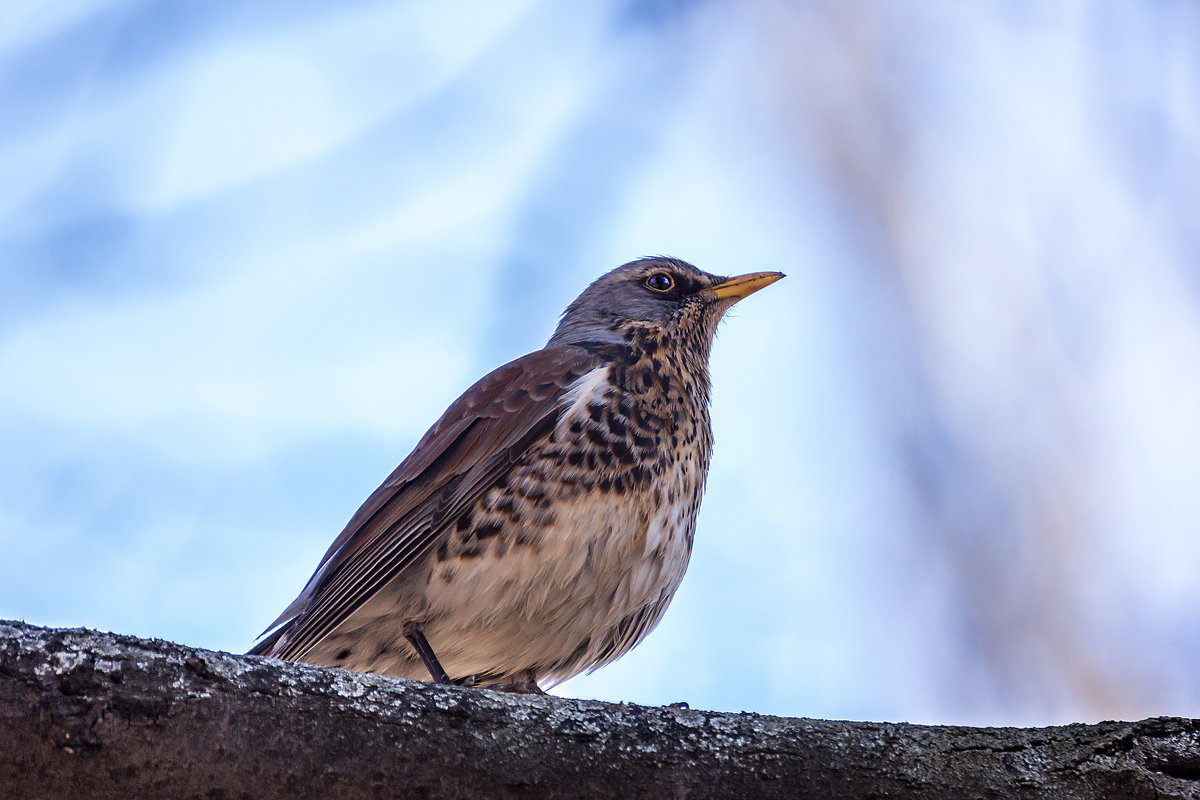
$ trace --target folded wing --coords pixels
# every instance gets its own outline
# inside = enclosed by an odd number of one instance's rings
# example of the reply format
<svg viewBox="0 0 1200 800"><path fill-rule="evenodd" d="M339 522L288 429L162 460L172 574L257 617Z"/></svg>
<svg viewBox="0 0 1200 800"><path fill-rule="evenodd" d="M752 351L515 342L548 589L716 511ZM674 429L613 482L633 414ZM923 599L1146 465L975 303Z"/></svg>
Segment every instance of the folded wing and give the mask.
<svg viewBox="0 0 1200 800"><path fill-rule="evenodd" d="M299 660L382 588L417 563L438 542L447 529L558 423L562 397L576 380L600 363L598 358L586 349L569 346L543 349L506 364L481 379L454 402L409 455L357 511L326 553L302 592L267 630L271 633L249 652Z"/></svg>

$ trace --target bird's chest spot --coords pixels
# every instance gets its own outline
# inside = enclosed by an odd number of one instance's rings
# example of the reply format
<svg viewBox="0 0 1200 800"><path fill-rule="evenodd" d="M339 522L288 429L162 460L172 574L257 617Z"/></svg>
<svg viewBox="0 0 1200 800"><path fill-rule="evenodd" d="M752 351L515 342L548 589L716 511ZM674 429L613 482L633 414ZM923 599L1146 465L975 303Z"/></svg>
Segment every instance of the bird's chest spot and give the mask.
<svg viewBox="0 0 1200 800"><path fill-rule="evenodd" d="M702 487L710 456L712 435L705 398L706 390L699 380L656 355L645 355L629 363L616 363L584 376L571 394L553 438L553 445L545 450L546 457L561 464L569 488L577 479L582 490L621 494L671 479L678 466L692 471Z"/></svg>
<svg viewBox="0 0 1200 800"><path fill-rule="evenodd" d="M663 365L646 359L640 366L655 376L647 381L626 365L613 365L603 379L590 382L567 407L556 430L554 446L547 448L544 461L565 478L558 513L567 536L587 544L587 568L619 576L621 585L608 588L635 605L674 593L689 558L712 445L706 405L688 393L689 382ZM638 389L649 382L649 392Z"/></svg>
<svg viewBox="0 0 1200 800"><path fill-rule="evenodd" d="M708 461L708 414L697 416L696 407L659 394L650 399L611 381L607 365L584 375L567 394L553 436L518 463L503 482L488 492L470 513L458 521L455 532L439 550L430 583L468 587L473 594L495 583L497 599L516 586L525 587L525 608L548 607L571 595L577 603L596 596L619 607L634 608L675 592L689 558Z"/></svg>

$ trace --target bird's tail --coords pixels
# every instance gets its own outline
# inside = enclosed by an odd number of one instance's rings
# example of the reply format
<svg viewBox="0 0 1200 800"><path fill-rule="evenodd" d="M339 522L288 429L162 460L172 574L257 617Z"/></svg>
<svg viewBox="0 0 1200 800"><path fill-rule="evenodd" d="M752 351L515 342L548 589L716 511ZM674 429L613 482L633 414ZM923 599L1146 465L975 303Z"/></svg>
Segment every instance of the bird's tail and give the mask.
<svg viewBox="0 0 1200 800"><path fill-rule="evenodd" d="M277 647L289 628L289 624L285 623L260 641L247 651L247 654L254 655L272 656L276 654Z"/></svg>

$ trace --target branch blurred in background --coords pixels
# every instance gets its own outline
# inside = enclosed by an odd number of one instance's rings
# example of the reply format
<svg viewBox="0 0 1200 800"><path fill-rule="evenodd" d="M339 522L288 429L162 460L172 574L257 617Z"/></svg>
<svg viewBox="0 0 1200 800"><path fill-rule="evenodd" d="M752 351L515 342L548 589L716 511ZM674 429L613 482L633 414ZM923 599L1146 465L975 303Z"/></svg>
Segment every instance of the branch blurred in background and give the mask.
<svg viewBox="0 0 1200 800"><path fill-rule="evenodd" d="M713 350L715 457L689 575L661 627L620 663L560 687L568 695L793 715L1023 725L1200 712L1200 296L1200 10L1193 4L818 2L198 4L80 1L8 4L0 14L0 538L0 615L48 625L85 625L241 652L305 579L334 534L450 401L477 375L545 342L563 306L603 270L645 253L671 253L719 273L782 268L790 279L739 310Z"/></svg>

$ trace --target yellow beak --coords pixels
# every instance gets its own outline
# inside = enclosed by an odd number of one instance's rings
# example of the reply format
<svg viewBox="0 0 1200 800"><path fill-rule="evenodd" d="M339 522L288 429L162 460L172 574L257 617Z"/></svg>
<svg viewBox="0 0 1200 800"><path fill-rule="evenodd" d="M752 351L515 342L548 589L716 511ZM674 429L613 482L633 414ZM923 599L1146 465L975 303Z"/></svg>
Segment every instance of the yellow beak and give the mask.
<svg viewBox="0 0 1200 800"><path fill-rule="evenodd" d="M730 278L703 291L702 294L715 299L733 298L738 301L786 276L780 272L757 272Z"/></svg>

